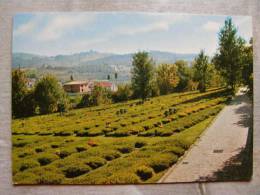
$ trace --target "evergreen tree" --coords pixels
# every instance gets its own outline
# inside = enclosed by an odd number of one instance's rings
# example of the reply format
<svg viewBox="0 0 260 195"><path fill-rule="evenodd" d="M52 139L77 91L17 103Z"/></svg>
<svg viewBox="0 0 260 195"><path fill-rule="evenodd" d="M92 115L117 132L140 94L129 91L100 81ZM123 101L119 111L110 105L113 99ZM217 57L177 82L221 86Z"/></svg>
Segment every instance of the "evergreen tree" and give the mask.
<svg viewBox="0 0 260 195"><path fill-rule="evenodd" d="M153 78L154 72L154 65L153 61L149 56L147 52L138 52L133 56L133 60L132 62L133 68L131 72L132 76L131 82L133 91L135 97L142 98L143 100L147 98L147 97L151 95L151 83Z"/></svg>
<svg viewBox="0 0 260 195"><path fill-rule="evenodd" d="M208 59L208 55L207 57L202 49L196 58L195 57L195 62L193 67L194 69L194 80L198 82L198 88L200 91L201 92L205 92L206 90L207 85L209 81L210 75L210 71Z"/></svg>
<svg viewBox="0 0 260 195"><path fill-rule="evenodd" d="M236 85L240 83L241 79L242 58L243 54L243 50L245 42L242 38L237 35L237 29L234 25L231 18L227 18L223 27L220 31L219 34L219 47L213 61L216 66L216 68L220 71L226 82L231 88L234 93Z"/></svg>

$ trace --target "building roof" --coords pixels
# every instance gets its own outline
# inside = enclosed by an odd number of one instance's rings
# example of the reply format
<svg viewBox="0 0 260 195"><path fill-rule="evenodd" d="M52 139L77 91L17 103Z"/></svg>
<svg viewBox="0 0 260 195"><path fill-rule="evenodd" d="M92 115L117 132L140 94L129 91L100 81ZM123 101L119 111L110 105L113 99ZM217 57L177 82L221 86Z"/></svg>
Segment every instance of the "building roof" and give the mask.
<svg viewBox="0 0 260 195"><path fill-rule="evenodd" d="M112 83L107 81L104 81L100 82L96 82L96 85L102 87L111 87L112 85Z"/></svg>
<svg viewBox="0 0 260 195"><path fill-rule="evenodd" d="M71 81L64 84L65 85L75 85L88 84L88 81Z"/></svg>

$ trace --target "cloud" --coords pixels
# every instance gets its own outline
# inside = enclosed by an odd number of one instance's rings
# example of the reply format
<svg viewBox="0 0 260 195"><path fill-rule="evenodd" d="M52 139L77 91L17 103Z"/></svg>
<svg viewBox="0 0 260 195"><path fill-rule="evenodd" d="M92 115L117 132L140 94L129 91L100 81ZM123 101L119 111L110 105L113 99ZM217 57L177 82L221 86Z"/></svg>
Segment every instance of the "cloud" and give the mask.
<svg viewBox="0 0 260 195"><path fill-rule="evenodd" d="M21 36L28 35L34 32L41 21L43 19L42 16L38 15L39 16L36 16L30 20L28 22L21 25L16 29L14 31L14 35L17 36Z"/></svg>
<svg viewBox="0 0 260 195"><path fill-rule="evenodd" d="M221 26L221 23L216 22L212 21L209 21L203 25L202 28L203 29L207 31L215 32L219 30Z"/></svg>
<svg viewBox="0 0 260 195"><path fill-rule="evenodd" d="M63 34L68 33L68 31L73 30L76 28L89 24L95 20L95 16L94 14L90 15L82 14L72 14L74 15L68 14L58 14L58 15L51 17L51 18L45 28L38 34L37 39L40 41L52 41L60 38Z"/></svg>

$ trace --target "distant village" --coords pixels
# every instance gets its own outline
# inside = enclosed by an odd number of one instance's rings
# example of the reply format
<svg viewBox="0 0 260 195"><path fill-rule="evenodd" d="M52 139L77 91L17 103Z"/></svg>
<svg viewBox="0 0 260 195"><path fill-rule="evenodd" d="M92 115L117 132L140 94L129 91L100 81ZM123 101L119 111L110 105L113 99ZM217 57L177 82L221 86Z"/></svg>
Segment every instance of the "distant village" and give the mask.
<svg viewBox="0 0 260 195"><path fill-rule="evenodd" d="M117 86L115 83L108 80L72 80L64 83L60 82L58 83L63 87L64 91L71 95L75 94L91 93L95 86L98 86L104 88L113 92L117 91ZM27 81L27 87L29 88L33 88L38 79L35 78L28 78Z"/></svg>

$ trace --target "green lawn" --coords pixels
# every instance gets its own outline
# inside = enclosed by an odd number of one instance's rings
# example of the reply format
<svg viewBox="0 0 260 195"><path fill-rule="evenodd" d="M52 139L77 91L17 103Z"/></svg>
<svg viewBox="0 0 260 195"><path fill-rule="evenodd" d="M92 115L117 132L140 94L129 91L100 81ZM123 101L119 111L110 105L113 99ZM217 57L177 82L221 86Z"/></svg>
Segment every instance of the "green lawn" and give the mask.
<svg viewBox="0 0 260 195"><path fill-rule="evenodd" d="M81 109L73 110L63 116L56 114L38 116L22 119L13 120L12 124L13 154L13 179L15 184L104 184L127 183L150 183L158 181L168 168L174 164L194 142L211 122L226 103L228 94L224 88L211 89L204 93L195 92L178 93L152 98L144 103L138 100L121 103Z"/></svg>

